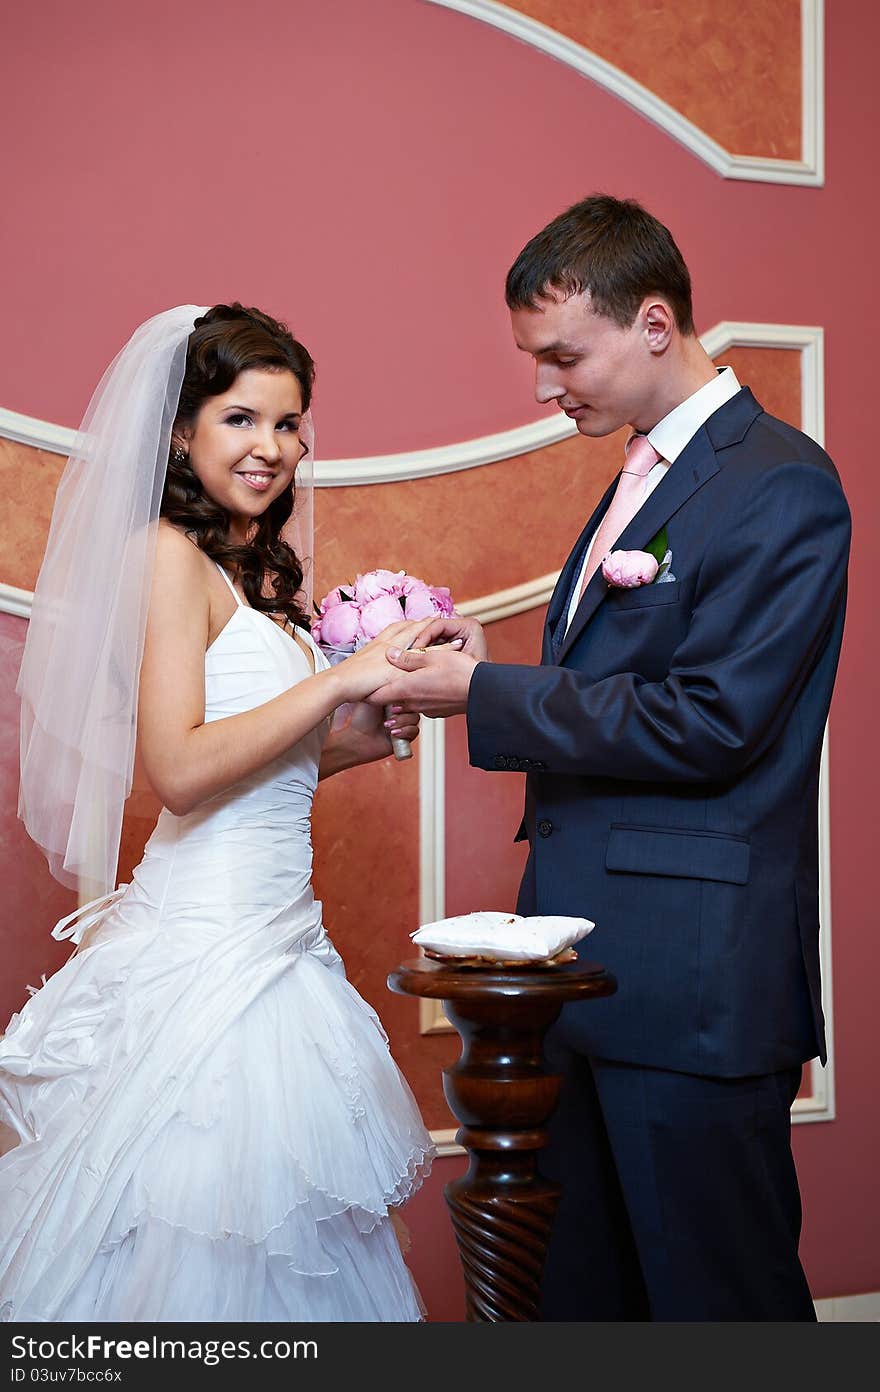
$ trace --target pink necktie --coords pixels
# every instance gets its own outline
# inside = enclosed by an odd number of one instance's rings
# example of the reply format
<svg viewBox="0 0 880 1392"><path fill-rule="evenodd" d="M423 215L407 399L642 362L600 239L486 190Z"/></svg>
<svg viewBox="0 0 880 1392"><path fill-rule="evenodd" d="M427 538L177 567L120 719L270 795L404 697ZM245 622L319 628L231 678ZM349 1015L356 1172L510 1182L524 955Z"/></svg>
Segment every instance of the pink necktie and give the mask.
<svg viewBox="0 0 880 1392"><path fill-rule="evenodd" d="M646 435L633 434L627 443L625 462L610 504L595 537L581 587L579 601L593 575L641 507L645 497L645 482L650 471L661 457L650 443Z"/></svg>

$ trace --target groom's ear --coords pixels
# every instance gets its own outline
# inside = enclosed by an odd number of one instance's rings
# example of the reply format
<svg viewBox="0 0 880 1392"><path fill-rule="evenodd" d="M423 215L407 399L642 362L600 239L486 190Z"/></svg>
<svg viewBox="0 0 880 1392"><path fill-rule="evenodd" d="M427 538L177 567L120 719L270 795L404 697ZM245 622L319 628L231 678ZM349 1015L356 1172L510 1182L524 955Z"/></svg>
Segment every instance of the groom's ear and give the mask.
<svg viewBox="0 0 880 1392"><path fill-rule="evenodd" d="M663 352L668 347L675 327L675 318L671 307L662 299L653 298L645 300L639 312L642 317L648 349L653 353Z"/></svg>

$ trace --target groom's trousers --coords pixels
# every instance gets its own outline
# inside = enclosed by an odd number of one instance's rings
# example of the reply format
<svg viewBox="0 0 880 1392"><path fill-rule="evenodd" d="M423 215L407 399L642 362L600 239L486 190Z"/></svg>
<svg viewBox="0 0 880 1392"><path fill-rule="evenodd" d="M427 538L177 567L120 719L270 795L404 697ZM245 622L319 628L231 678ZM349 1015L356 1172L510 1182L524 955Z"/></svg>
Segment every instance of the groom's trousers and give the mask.
<svg viewBox="0 0 880 1392"><path fill-rule="evenodd" d="M561 1021L547 1036L547 1064L563 1078L560 1100L550 1124L550 1141L540 1158L541 1171L562 1184L562 1198L551 1235L543 1285L542 1318L553 1321L800 1321L816 1319L810 1293L798 1256L801 1206L790 1142L790 1107L799 1086L801 1068L758 1076L732 1079L691 1075L589 1057L570 1048Z"/></svg>

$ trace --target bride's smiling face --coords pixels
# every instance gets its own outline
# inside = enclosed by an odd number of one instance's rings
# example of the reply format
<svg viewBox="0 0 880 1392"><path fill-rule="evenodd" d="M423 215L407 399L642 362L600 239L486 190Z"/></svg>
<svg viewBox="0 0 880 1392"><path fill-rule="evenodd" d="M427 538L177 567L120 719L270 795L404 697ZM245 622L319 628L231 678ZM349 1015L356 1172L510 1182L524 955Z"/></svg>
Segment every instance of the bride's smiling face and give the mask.
<svg viewBox="0 0 880 1392"><path fill-rule="evenodd" d="M241 372L225 394L209 397L201 406L193 426L181 432L183 446L188 452L190 464L208 496L231 515L229 539L237 544L245 543L248 528L291 483L303 451L298 435L302 411L301 387L294 373L284 370L252 369Z"/></svg>

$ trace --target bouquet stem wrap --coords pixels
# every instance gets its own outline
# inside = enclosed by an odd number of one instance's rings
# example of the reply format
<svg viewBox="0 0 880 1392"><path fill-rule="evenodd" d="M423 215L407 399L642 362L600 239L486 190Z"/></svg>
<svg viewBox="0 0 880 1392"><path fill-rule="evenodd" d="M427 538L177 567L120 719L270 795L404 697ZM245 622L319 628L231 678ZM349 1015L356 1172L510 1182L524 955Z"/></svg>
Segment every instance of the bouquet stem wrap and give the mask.
<svg viewBox="0 0 880 1392"><path fill-rule="evenodd" d="M356 647L335 648L323 643L321 648L331 665L336 665L354 653ZM392 750L396 760L401 761L412 758L412 746L409 740L398 737L391 737ZM344 703L335 710L332 725L338 728L349 720L353 707L352 703ZM384 719L389 720L391 716L391 707L386 705L384 709Z"/></svg>
<svg viewBox="0 0 880 1392"><path fill-rule="evenodd" d="M396 760L401 761L408 759L412 757L412 748L411 743L408 739L396 736L392 736L391 741L393 753ZM391 718L391 706L384 706L384 714L386 719Z"/></svg>

